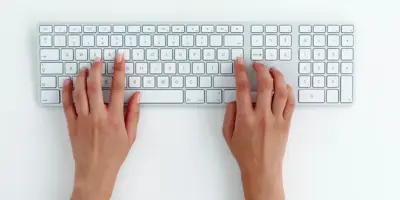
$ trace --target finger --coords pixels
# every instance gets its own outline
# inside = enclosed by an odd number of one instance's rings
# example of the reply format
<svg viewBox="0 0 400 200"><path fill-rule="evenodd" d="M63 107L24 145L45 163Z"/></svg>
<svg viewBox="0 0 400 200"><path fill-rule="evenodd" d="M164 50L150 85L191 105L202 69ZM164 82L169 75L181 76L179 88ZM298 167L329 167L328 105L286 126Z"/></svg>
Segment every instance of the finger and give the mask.
<svg viewBox="0 0 400 200"><path fill-rule="evenodd" d="M119 113L123 113L124 101L125 78L125 63L124 59L122 55L118 53L115 58L114 65L114 71L111 90L110 99L110 103L109 107L110 111Z"/></svg>
<svg viewBox="0 0 400 200"><path fill-rule="evenodd" d="M89 74L87 84L87 88L89 104L90 112L97 112L105 108L104 103L102 92L101 80L102 78L101 72L102 68L102 63L100 59L101 58L96 58L92 67L89 72Z"/></svg>
<svg viewBox="0 0 400 200"><path fill-rule="evenodd" d="M62 95L62 101L63 105L64 113L66 117L68 124L72 123L75 120L77 115L76 112L73 100L72 91L72 83L71 79L66 79L63 84Z"/></svg>
<svg viewBox="0 0 400 200"><path fill-rule="evenodd" d="M251 112L252 112L252 105L250 84L248 78L246 66L242 57L238 57L234 64L235 64L236 86L236 90L237 108L238 114L243 115L245 116Z"/></svg>
<svg viewBox="0 0 400 200"><path fill-rule="evenodd" d="M78 115L86 115L89 113L88 100L86 86L87 88L87 78L88 70L89 69L85 68L84 69L80 71L78 75L76 80L75 95L76 111Z"/></svg>
<svg viewBox="0 0 400 200"><path fill-rule="evenodd" d="M263 113L267 112L271 112L272 91L273 89L273 81L271 76L265 65L260 63L253 63L253 67L256 72L257 85L258 89L257 94L257 103L256 110L257 110Z"/></svg>
<svg viewBox="0 0 400 200"><path fill-rule="evenodd" d="M223 125L223 130L222 130L224 138L228 145L230 145L231 138L232 138L235 126L236 112L236 102L232 102L228 104L227 103L226 110Z"/></svg>
<svg viewBox="0 0 400 200"><path fill-rule="evenodd" d="M136 137L137 128L140 116L140 94L141 93L137 92L133 94L128 104L128 108L126 117L125 122L128 135L133 143Z"/></svg>
<svg viewBox="0 0 400 200"><path fill-rule="evenodd" d="M292 118L294 112L295 104L295 100L293 90L291 86L289 85L287 85L287 91L288 95L284 111L283 116L284 120L288 120L290 122Z"/></svg>
<svg viewBox="0 0 400 200"><path fill-rule="evenodd" d="M270 71L271 74L273 79L274 91L272 106L272 111L275 116L283 116L283 112L285 108L287 100L288 93L287 90L287 85L284 78L283 74L277 69L273 67Z"/></svg>

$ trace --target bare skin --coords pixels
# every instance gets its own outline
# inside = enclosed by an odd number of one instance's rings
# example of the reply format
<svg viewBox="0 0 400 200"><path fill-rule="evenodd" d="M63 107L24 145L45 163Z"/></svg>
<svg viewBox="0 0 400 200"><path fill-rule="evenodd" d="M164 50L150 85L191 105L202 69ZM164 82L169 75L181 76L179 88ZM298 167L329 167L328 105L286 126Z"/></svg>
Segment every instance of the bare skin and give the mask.
<svg viewBox="0 0 400 200"><path fill-rule="evenodd" d="M68 129L72 146L75 163L75 179L74 188L71 200L103 200L110 199L119 170L127 156L135 140L140 111L139 103L140 93L135 93L129 101L127 113L124 117L125 62L121 55L116 55L114 67L114 72L109 105L104 104L101 86L101 70L102 62L97 59L90 70L83 70L78 75L74 91L75 103L73 103L73 88L71 80L64 82L63 93L64 112L68 123ZM268 71L264 65L258 63L253 66L257 73L258 88L259 88L256 105L251 102L249 81L248 81L244 63L242 57L235 61L237 93L237 102L228 104L224 121L223 132L225 139L241 170L242 181L246 200L284 200L284 193L282 179L282 164L292 116L294 108L294 100L291 87L285 83L283 76L278 70ZM276 92L273 96L272 89Z"/></svg>

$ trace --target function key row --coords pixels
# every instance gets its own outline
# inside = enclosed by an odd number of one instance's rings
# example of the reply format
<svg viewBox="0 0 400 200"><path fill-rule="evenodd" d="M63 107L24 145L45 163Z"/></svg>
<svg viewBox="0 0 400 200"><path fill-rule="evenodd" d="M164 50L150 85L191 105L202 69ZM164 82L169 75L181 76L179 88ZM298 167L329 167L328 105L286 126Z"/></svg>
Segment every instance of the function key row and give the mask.
<svg viewBox="0 0 400 200"><path fill-rule="evenodd" d="M39 33L53 33L51 32L60 33L82 33L80 32L89 33L97 33L95 32L104 33L112 33L110 32L119 33L126 33L124 32L133 33L156 33L154 32L163 33L170 33L168 32L177 33L215 33L213 32L222 33L243 33L244 29L243 25L186 25L127 25L129 26L121 25L84 25L85 26L77 25L55 25L53 31L53 26L49 25L42 25L39 29Z"/></svg>
<svg viewBox="0 0 400 200"><path fill-rule="evenodd" d="M337 25L327 25L329 26L321 25L300 25L299 28L299 32L302 33L312 33L310 32L319 33L326 33L324 32L333 33L340 33L338 32L347 33L353 33L354 31L354 26L352 25L341 25L343 26Z"/></svg>

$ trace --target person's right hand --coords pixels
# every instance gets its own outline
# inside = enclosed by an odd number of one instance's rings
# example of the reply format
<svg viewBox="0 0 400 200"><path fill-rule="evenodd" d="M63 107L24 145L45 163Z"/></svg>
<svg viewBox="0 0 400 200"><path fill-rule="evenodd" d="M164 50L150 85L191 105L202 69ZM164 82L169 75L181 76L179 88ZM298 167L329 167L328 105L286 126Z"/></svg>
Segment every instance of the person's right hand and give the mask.
<svg viewBox="0 0 400 200"><path fill-rule="evenodd" d="M282 164L289 132L292 117L295 105L294 95L291 87L285 82L284 77L277 69L271 68L269 71L265 65L258 63L254 63L253 67L256 72L258 87L256 104L253 107L250 85L246 70L246 66L242 58L238 58L235 62L236 84L236 94L237 102L229 103L227 107L223 128L223 134L226 141L240 168L242 178L245 200L285 200L284 193L282 175Z"/></svg>

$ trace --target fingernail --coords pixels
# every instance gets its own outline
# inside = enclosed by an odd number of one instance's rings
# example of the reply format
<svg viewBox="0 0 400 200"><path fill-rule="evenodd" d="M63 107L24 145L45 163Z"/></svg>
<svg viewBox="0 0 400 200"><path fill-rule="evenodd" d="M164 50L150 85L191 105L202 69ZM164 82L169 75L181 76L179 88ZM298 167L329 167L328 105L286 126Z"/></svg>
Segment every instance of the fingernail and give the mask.
<svg viewBox="0 0 400 200"><path fill-rule="evenodd" d="M244 59L240 56L236 58L238 59L237 60L238 64L244 64Z"/></svg>
<svg viewBox="0 0 400 200"><path fill-rule="evenodd" d="M270 70L271 71L280 71L275 67L271 67Z"/></svg>
<svg viewBox="0 0 400 200"><path fill-rule="evenodd" d="M95 62L100 62L101 60L101 58L100 57L96 57L94 61Z"/></svg>
<svg viewBox="0 0 400 200"><path fill-rule="evenodd" d="M66 86L71 83L71 79L65 79L63 83L63 86Z"/></svg>
<svg viewBox="0 0 400 200"><path fill-rule="evenodd" d="M118 53L117 52L116 59L117 63L120 63L122 60L122 55Z"/></svg>
<svg viewBox="0 0 400 200"><path fill-rule="evenodd" d="M140 103L140 99L141 95L139 92L137 99L137 103Z"/></svg>

